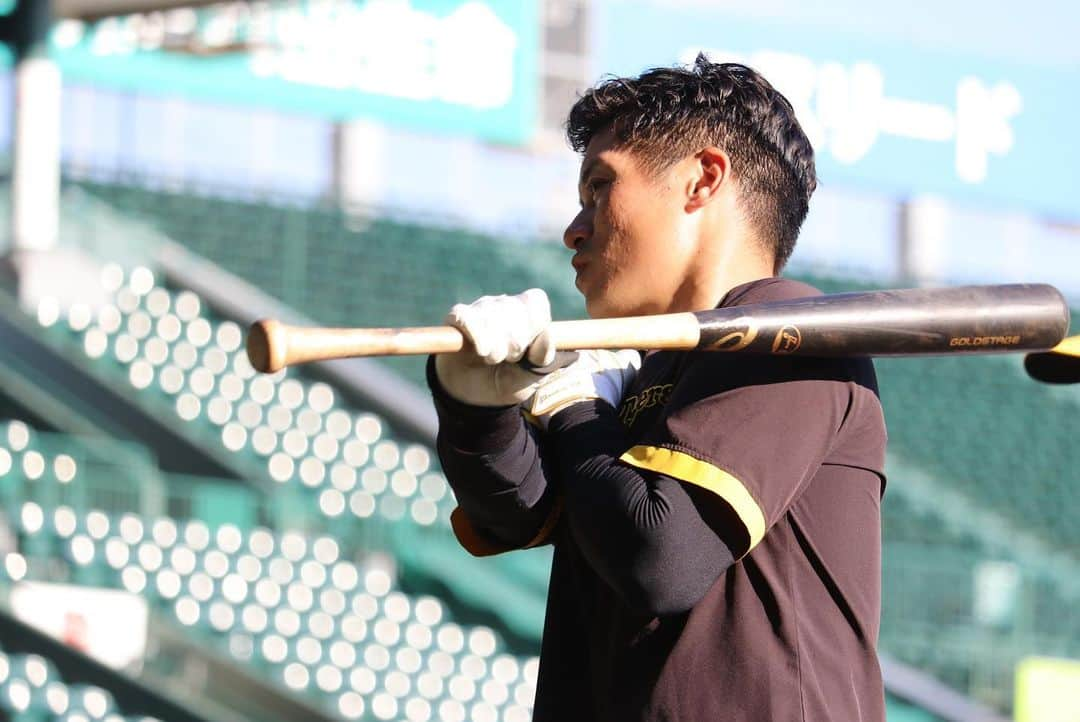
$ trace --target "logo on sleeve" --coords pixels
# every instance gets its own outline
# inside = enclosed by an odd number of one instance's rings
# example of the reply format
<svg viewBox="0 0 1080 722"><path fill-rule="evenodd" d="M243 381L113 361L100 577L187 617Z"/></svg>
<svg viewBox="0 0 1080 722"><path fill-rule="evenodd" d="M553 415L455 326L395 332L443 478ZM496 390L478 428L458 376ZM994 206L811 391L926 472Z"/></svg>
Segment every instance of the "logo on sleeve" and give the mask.
<svg viewBox="0 0 1080 722"><path fill-rule="evenodd" d="M619 408L619 417L624 426L628 428L632 427L641 412L652 407L665 405L668 401L672 392L673 384L655 385L647 388L636 394L624 398Z"/></svg>

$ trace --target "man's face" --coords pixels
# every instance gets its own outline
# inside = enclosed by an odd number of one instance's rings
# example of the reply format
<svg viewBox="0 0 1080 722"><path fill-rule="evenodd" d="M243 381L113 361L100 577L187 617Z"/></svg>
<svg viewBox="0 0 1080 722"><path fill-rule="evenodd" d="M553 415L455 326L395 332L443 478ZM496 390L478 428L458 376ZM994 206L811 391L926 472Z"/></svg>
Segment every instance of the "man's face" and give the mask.
<svg viewBox="0 0 1080 722"><path fill-rule="evenodd" d="M583 157L579 182L580 211L564 232L564 243L575 252L571 263L577 273L576 285L585 297L588 314L594 317L656 314L669 311L677 292L686 280L693 254L692 241L687 225L685 164L678 164L657 176L640 165L630 150L612 148L612 133L606 132L593 138Z"/></svg>

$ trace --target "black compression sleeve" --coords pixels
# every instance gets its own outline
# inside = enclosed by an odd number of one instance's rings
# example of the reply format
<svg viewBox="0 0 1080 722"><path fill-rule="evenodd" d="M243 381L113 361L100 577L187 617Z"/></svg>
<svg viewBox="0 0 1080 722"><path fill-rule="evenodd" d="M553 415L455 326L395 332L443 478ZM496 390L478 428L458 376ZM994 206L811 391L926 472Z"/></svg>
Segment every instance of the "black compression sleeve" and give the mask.
<svg viewBox="0 0 1080 722"><path fill-rule="evenodd" d="M437 449L443 471L456 496L458 505L476 528L495 540L512 547L522 546L530 542L548 518L555 500L554 490L546 479L538 445L534 433L525 423L517 406L487 408L465 404L449 396L435 375L433 357L428 362L427 376L439 422Z"/></svg>
<svg viewBox="0 0 1080 722"><path fill-rule="evenodd" d="M613 407L599 400L575 404L552 417L546 444L565 483L563 513L580 548L596 571L634 608L653 615L681 613L694 606L735 559L723 537L724 518L715 514L716 501L670 477L624 464L617 457L631 445Z"/></svg>

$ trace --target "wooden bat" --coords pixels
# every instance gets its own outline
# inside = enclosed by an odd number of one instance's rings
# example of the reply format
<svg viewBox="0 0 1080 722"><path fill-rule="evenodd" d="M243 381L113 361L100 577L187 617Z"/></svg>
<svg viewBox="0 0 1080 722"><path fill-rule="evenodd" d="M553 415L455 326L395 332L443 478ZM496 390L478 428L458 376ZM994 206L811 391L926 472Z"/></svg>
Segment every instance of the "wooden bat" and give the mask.
<svg viewBox="0 0 1080 722"><path fill-rule="evenodd" d="M1068 329L1069 309L1058 289L1039 283L925 289L890 290L836 294L710 310L648 316L553 322L550 331L559 350L597 348L674 349L816 356L895 356L1047 350L1061 341ZM466 338L454 327L380 328L311 328L287 326L269 319L253 323L246 343L252 367L267 374L297 363L360 356L450 353L466 348Z"/></svg>
<svg viewBox="0 0 1080 722"><path fill-rule="evenodd" d="M1080 335L1068 337L1049 351L1026 354L1024 362L1025 368L1031 377L1042 382L1058 384L1080 383Z"/></svg>

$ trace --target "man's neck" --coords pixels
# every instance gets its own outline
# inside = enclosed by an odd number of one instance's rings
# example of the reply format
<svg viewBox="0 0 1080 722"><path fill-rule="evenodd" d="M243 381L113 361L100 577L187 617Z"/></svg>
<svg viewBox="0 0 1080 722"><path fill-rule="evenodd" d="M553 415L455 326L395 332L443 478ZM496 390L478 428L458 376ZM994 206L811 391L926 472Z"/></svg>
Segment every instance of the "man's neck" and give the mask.
<svg viewBox="0 0 1080 722"><path fill-rule="evenodd" d="M708 310L716 307L731 289L749 282L775 276L775 260L772 253L764 250L774 244L762 242L745 223L738 220L740 212L735 196L726 198L727 203L703 218L698 229L697 253L692 267L672 299L670 312Z"/></svg>
<svg viewBox="0 0 1080 722"><path fill-rule="evenodd" d="M775 276L772 263L756 258L725 267L717 267L715 271L704 274L699 278L689 279L676 294L669 312L706 310L715 308L731 289L750 282Z"/></svg>

